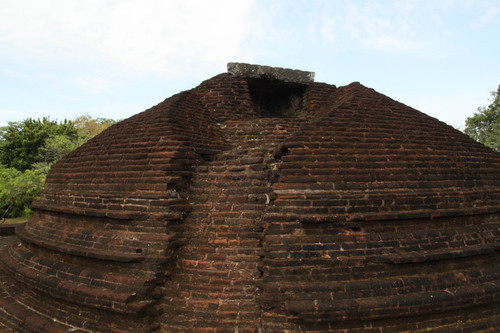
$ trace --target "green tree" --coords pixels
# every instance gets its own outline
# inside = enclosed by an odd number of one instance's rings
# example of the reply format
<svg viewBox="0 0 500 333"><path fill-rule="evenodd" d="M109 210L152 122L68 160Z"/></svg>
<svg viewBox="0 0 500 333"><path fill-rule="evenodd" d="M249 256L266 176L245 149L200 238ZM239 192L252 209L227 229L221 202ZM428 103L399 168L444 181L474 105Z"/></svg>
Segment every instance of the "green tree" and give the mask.
<svg viewBox="0 0 500 333"><path fill-rule="evenodd" d="M66 155L74 150L84 143L86 140L79 136L77 139L72 139L65 135L55 135L57 136L50 137L46 139L44 145L40 149L40 157L39 162L33 164L33 168L36 169L48 167L62 158Z"/></svg>
<svg viewBox="0 0 500 333"><path fill-rule="evenodd" d="M0 217L11 217L30 216L32 201L38 199L45 183L46 176L51 165L81 145L85 142L116 122L111 119L100 118L94 119L88 115L77 117L74 122L66 121L58 123L47 118L40 120L27 119L21 122L10 122L8 127L0 128Z"/></svg>
<svg viewBox="0 0 500 333"><path fill-rule="evenodd" d="M491 104L486 107L479 107L478 112L474 114L474 116L467 118L464 132L472 138L497 151L500 151L500 86L499 84L497 91L491 92L492 99L491 100Z"/></svg>
<svg viewBox="0 0 500 333"><path fill-rule="evenodd" d="M71 140L78 140L78 134L71 121L64 120L63 122L59 123L48 118L43 118L42 120L26 119L20 122L10 122L8 126L1 129L0 134L0 163L9 168L15 168L20 171L24 171L32 168L35 163L40 162L45 162L49 163L53 161L47 159L43 154L47 139L57 136L65 136Z"/></svg>
<svg viewBox="0 0 500 333"><path fill-rule="evenodd" d="M89 114L85 114L74 119L73 122L75 128L77 129L78 133L85 141L90 139L97 135L112 125L116 123L116 121L112 119L102 118L92 118Z"/></svg>
<svg viewBox="0 0 500 333"><path fill-rule="evenodd" d="M45 183L46 175L47 170L42 169L32 170L28 170L22 172L14 168L6 168L0 164L0 218L11 217L18 217L23 216L27 217L32 214L31 207L32 201L39 199L41 191Z"/></svg>

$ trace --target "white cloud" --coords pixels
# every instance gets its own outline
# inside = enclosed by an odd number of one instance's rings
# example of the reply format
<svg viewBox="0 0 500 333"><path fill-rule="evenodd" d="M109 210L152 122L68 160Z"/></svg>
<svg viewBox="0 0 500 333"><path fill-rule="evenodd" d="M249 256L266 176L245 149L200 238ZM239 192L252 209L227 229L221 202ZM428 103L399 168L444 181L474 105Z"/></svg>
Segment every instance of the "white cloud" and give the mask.
<svg viewBox="0 0 500 333"><path fill-rule="evenodd" d="M327 45L332 48L341 49L362 47L368 50L374 50L388 52L418 52L437 55L454 51L450 50L452 37L468 27L472 21L484 26L497 21L500 10L498 4L490 0L480 2L464 0L458 1L453 0L433 1L419 0L393 1L344 1L318 0L305 7L310 21L308 29L312 35L310 39L321 45Z"/></svg>
<svg viewBox="0 0 500 333"><path fill-rule="evenodd" d="M319 7L315 8L317 14L311 16L320 18L315 24L320 25L318 29L326 42L336 44L330 46L343 46L356 44L368 49L395 51L415 50L421 48L424 43L423 37L416 34L411 22L411 16L415 9L411 1L402 6L397 4L386 6L382 6L376 2L339 2L334 5L324 1Z"/></svg>
<svg viewBox="0 0 500 333"><path fill-rule="evenodd" d="M485 9L485 13L480 17L477 26L480 28L492 23L498 19L500 12L500 6L496 5L490 5Z"/></svg>
<svg viewBox="0 0 500 333"><path fill-rule="evenodd" d="M80 97L71 96L63 94L57 93L55 96L61 99L69 101L85 101L85 99Z"/></svg>
<svg viewBox="0 0 500 333"><path fill-rule="evenodd" d="M85 91L93 93L104 93L110 91L111 87L112 87L113 83L110 79L104 77L88 75L84 75L75 79L73 83Z"/></svg>
<svg viewBox="0 0 500 333"><path fill-rule="evenodd" d="M91 65L105 62L111 69L164 76L179 76L185 74L181 71L224 65L227 60L240 55L242 41L249 32L249 18L247 14L252 4L252 0L183 1L141 0L104 1L92 0L48 0L44 1L30 0L0 1L0 42L4 51L2 57L33 59L48 61L83 62Z"/></svg>

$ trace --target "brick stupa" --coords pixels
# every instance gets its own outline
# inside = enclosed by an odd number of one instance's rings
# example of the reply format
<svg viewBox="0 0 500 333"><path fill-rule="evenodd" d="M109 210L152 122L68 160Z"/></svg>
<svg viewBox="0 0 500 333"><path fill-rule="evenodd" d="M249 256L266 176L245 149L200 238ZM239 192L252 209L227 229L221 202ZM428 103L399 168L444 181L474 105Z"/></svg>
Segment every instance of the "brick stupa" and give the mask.
<svg viewBox="0 0 500 333"><path fill-rule="evenodd" d="M415 331L420 332L495 331L500 325L500 155L443 123L356 82L342 87L313 82L314 73L234 63L228 65L228 73L220 74L145 111L116 124L57 163L49 173L44 191L29 222L16 230L18 239L1 254L0 331L22 332L386 332Z"/></svg>

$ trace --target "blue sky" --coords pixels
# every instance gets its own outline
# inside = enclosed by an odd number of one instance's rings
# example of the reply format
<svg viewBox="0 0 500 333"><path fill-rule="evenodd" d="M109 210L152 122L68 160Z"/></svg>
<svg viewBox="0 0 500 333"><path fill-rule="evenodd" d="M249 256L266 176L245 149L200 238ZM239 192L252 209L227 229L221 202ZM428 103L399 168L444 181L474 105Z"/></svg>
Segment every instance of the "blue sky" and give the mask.
<svg viewBox="0 0 500 333"><path fill-rule="evenodd" d="M478 106L486 106L493 90L500 84L500 0L456 0L357 1L229 0L177 0L0 0L0 127L11 121L49 116L53 119L71 119L87 113L94 117L122 119L147 109L175 93L195 87L202 81L226 70L226 62L237 61L307 70L316 72L316 80L340 86L357 81L456 127L463 127L466 118L474 114Z"/></svg>

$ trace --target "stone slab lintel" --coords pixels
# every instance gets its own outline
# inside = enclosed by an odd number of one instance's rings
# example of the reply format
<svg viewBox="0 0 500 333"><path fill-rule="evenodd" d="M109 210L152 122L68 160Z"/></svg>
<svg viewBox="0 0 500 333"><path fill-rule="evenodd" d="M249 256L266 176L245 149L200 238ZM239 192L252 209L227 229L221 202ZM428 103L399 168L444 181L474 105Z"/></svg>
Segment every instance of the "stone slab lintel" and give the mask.
<svg viewBox="0 0 500 333"><path fill-rule="evenodd" d="M315 72L310 72L284 68L258 65L243 63L231 62L227 64L228 74L250 78L260 78L295 83L306 84L314 82Z"/></svg>

